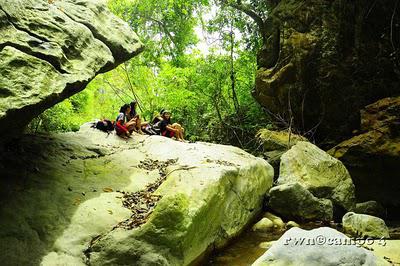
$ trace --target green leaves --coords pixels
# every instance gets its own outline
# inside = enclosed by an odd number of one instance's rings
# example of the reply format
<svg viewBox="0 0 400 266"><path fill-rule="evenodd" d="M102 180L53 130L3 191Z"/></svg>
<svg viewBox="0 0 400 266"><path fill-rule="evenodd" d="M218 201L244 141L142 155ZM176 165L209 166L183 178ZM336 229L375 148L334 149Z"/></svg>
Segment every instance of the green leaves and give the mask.
<svg viewBox="0 0 400 266"><path fill-rule="evenodd" d="M160 65L162 58L169 58L172 63L178 66L183 64L184 54L187 48L199 42L193 28L197 25L198 20L195 15L195 10L201 8L202 5L207 3L207 1L191 0L150 0L142 1L120 0L109 0L109 5L110 9L131 25L141 38L147 48L143 54L148 60L153 62L157 65Z"/></svg>
<svg viewBox="0 0 400 266"><path fill-rule="evenodd" d="M248 26L252 23L245 15L232 9L220 9L216 6L206 9L204 5L210 4L205 0L109 0L111 10L130 24L146 44L145 52L108 73L97 76L84 91L48 110L30 125L30 130L61 131L77 130L82 123L102 118L115 119L121 105L137 98L140 106L137 111L149 122L163 107L172 110L173 121L180 123L186 128L186 137L189 139L233 144L238 146L247 145L260 127L264 127L268 123L262 111L251 95L254 85L256 66L255 50L247 49L249 39L253 48L257 44L248 38ZM219 47L215 50L210 50L206 56L198 50L192 49L199 39L194 30L202 23L209 33L218 33L220 38L215 42ZM239 106L234 104L231 75L232 61L233 63L235 90ZM215 14L201 22L200 16L203 12Z"/></svg>

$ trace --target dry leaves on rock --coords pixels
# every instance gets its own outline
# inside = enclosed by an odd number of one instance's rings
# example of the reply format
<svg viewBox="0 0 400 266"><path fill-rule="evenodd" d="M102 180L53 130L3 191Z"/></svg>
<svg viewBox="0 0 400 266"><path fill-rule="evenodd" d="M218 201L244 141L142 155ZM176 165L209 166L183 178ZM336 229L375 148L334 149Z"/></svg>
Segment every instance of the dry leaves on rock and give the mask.
<svg viewBox="0 0 400 266"><path fill-rule="evenodd" d="M121 192L123 195L122 201L124 206L132 211L132 216L128 219L118 224L116 227L121 227L129 230L137 227L145 223L161 198L161 196L153 194L157 189L165 180L167 176L166 169L169 165L176 163L178 161L172 159L162 162L155 160L147 159L140 162L140 168L150 171L157 169L159 170L160 177L154 182L146 186L146 188L142 190L135 192Z"/></svg>

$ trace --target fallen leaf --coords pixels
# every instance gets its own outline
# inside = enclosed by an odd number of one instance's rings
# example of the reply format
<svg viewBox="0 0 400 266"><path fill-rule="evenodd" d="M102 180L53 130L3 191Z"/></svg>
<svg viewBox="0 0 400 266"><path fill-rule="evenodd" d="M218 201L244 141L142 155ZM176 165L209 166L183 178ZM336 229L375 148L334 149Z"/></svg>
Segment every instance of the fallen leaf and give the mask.
<svg viewBox="0 0 400 266"><path fill-rule="evenodd" d="M75 198L74 201L73 205L74 204L75 205L79 205L81 203L81 199L79 198Z"/></svg>
<svg viewBox="0 0 400 266"><path fill-rule="evenodd" d="M108 187L106 187L102 189L104 190L102 191L107 192L113 192L113 189Z"/></svg>

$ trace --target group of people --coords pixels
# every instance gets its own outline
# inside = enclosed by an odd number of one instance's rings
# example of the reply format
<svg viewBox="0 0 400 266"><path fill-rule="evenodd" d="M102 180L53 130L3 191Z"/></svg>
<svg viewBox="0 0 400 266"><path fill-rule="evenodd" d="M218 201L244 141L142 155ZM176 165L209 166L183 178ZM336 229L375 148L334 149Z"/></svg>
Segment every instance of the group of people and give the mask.
<svg viewBox="0 0 400 266"><path fill-rule="evenodd" d="M116 119L115 124L115 128L117 135L123 138L129 138L134 131L140 134L156 135L160 135L171 138L175 137L178 140L184 142L184 128L180 124L176 123L171 123L171 112L167 110L163 109L160 112L151 122L146 122L142 120L136 111L137 103L138 102L134 101L129 104L125 104L120 108L119 113Z"/></svg>

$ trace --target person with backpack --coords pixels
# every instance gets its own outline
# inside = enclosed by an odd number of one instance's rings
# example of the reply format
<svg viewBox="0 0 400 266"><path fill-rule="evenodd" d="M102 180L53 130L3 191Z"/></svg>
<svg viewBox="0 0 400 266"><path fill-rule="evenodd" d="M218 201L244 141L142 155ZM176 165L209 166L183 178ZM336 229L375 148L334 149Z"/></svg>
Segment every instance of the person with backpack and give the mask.
<svg viewBox="0 0 400 266"><path fill-rule="evenodd" d="M130 105L126 104L124 104L120 109L119 114L116 119L115 128L117 135L121 137L126 139L126 138L130 137L131 133L136 125L136 121L133 119L128 120L128 117L130 113L131 109Z"/></svg>
<svg viewBox="0 0 400 266"><path fill-rule="evenodd" d="M176 124L171 124L171 112L167 110L163 110L162 119L160 122L160 131L162 136L168 137L170 138L174 137L179 141L185 142L184 141L184 130L179 124L175 123Z"/></svg>

